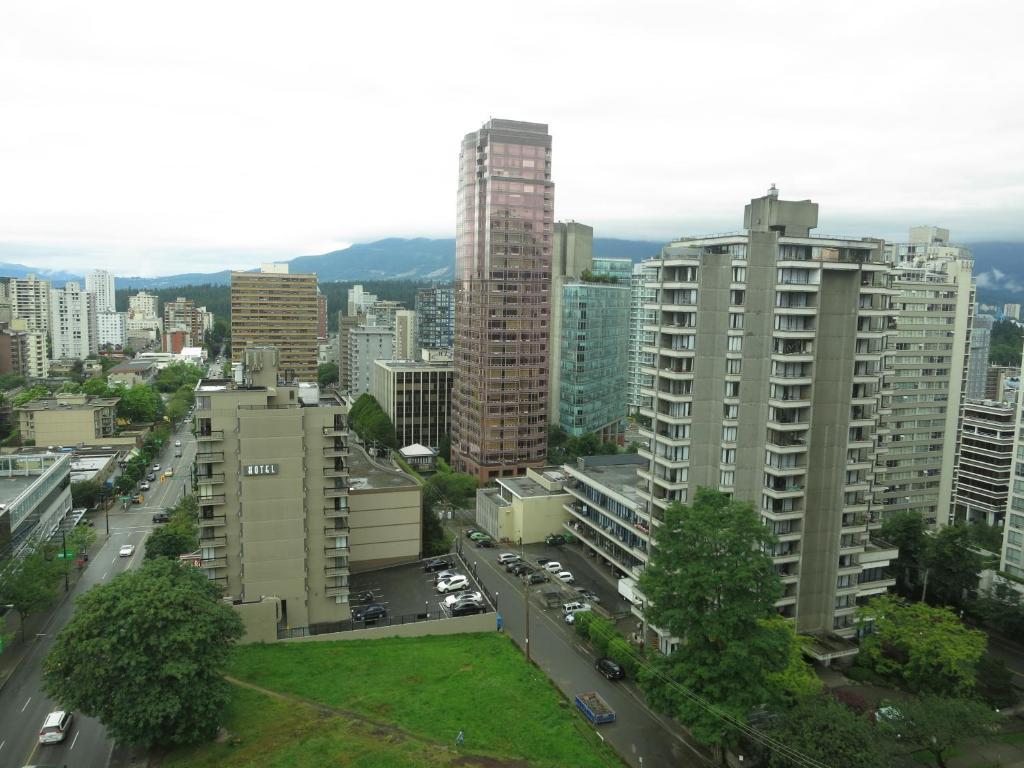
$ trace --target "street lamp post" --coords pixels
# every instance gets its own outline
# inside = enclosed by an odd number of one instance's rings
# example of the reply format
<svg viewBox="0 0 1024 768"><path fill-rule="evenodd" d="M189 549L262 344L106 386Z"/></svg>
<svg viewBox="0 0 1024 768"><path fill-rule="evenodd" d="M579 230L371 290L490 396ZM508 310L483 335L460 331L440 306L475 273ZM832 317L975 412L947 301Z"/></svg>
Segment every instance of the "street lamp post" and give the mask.
<svg viewBox="0 0 1024 768"><path fill-rule="evenodd" d="M65 531L62 526L61 532L62 538L62 546L61 557L63 564L65 587L65 592L69 592L69 580L68 575Z"/></svg>

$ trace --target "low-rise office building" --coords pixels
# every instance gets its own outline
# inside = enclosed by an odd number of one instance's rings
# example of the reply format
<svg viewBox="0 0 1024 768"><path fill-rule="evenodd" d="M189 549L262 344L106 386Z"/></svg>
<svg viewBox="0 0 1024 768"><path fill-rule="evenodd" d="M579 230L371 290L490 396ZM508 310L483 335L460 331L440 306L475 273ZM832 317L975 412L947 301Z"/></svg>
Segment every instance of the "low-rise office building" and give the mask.
<svg viewBox="0 0 1024 768"><path fill-rule="evenodd" d="M137 384L148 384L155 378L158 371L157 364L150 360L133 360L120 363L109 370L107 378L108 385L112 387L120 385L130 388Z"/></svg>
<svg viewBox="0 0 1024 768"><path fill-rule="evenodd" d="M394 424L398 445L405 446L416 443L434 448L439 447L442 437L448 434L451 412L451 394L454 376L454 367L450 359L442 362L428 362L424 360L375 360L371 393Z"/></svg>
<svg viewBox="0 0 1024 768"><path fill-rule="evenodd" d="M416 560L422 555L422 487L410 476L402 471L386 468L368 458L362 448L356 445L352 447L348 460L350 475L348 496L351 557L351 565L353 573Z"/></svg>
<svg viewBox="0 0 1024 768"><path fill-rule="evenodd" d="M45 446L95 444L113 436L116 428L116 408L121 398L113 397L92 397L80 394L59 394L55 397L36 399L15 408L22 442L27 445Z"/></svg>
<svg viewBox="0 0 1024 768"><path fill-rule="evenodd" d="M543 541L548 534L559 533L568 517L564 505L570 497L563 487L566 477L561 468L550 466L536 469L528 468L525 475L495 479L495 485L477 490L476 503L476 522L495 539L527 544Z"/></svg>

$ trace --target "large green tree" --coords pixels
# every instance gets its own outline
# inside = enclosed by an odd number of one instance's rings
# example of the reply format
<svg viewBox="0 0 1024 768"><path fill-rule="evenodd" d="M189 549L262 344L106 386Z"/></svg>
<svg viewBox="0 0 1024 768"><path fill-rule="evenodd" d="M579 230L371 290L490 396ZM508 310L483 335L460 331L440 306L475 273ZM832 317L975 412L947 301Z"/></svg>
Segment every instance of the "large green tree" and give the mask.
<svg viewBox="0 0 1024 768"><path fill-rule="evenodd" d="M159 558L145 562L139 570L124 572L107 584L98 585L78 599L75 615L58 637L44 664L44 689L62 706L99 719L117 742L147 746L174 746L213 737L227 704L228 690L220 672L234 643L243 635L242 622L230 606L221 604L219 590L196 570L172 560Z"/></svg>
<svg viewBox="0 0 1024 768"><path fill-rule="evenodd" d="M321 389L325 388L333 384L337 384L339 380L339 368L337 364L333 363L321 363L318 367L318 382Z"/></svg>
<svg viewBox="0 0 1024 768"><path fill-rule="evenodd" d="M83 481L73 482L71 485L72 505L77 508L87 508L94 507L99 499L103 484L95 480L85 480Z"/></svg>
<svg viewBox="0 0 1024 768"><path fill-rule="evenodd" d="M62 562L40 548L22 557L9 559L0 566L0 603L12 605L21 620L21 631L23 641L25 634L25 620L50 605L56 597L58 585L62 578Z"/></svg>
<svg viewBox="0 0 1024 768"><path fill-rule="evenodd" d="M163 409L162 399L155 389L145 384L135 384L130 388L118 387L114 392L120 399L117 409L117 415L133 423L155 422L162 415Z"/></svg>
<svg viewBox="0 0 1024 768"><path fill-rule="evenodd" d="M912 691L940 695L971 696L975 686L977 665L986 651L987 639L983 632L965 627L956 614L945 608L936 608L920 603L905 604L892 596L879 596L857 611L862 627L872 629L861 642L858 663L873 669L876 673L897 681Z"/></svg>
<svg viewBox="0 0 1024 768"><path fill-rule="evenodd" d="M453 472L443 460L439 465L439 471L429 477L424 484L422 494L422 537L425 556L440 554L448 551L449 546L441 521L441 514L446 510L462 508L473 502L478 482L471 475Z"/></svg>
<svg viewBox="0 0 1024 768"><path fill-rule="evenodd" d="M690 507L674 503L667 508L662 525L656 529L653 554L639 584L649 601L645 609L650 621L683 641L672 655L655 659L653 666L642 672L639 680L658 709L677 715L703 743L718 744L731 740L735 732L726 717L745 723L753 710L763 707L774 709L783 705L784 693L773 677L785 671L791 661L792 633L777 617L774 604L783 591L769 553L774 538L750 503L739 502L714 489L699 488ZM703 706L685 691L697 694L712 707Z"/></svg>
<svg viewBox="0 0 1024 768"><path fill-rule="evenodd" d="M920 571L924 552L927 546L926 537L926 523L919 513L910 511L896 512L885 519L881 531L882 538L899 548L899 557L894 565L897 592L906 597L920 597Z"/></svg>
<svg viewBox="0 0 1024 768"><path fill-rule="evenodd" d="M982 556L973 549L972 536L966 525L944 526L929 538L922 562L927 571L927 590L923 595L931 604L946 605L962 608L974 595L977 589L982 563Z"/></svg>
<svg viewBox="0 0 1024 768"><path fill-rule="evenodd" d="M890 716L879 718L879 731L897 738L904 744L930 753L939 768L946 768L946 759L957 744L969 738L985 738L991 735L1001 721L1000 715L988 706L975 700L929 696L897 702L889 707Z"/></svg>
<svg viewBox="0 0 1024 768"><path fill-rule="evenodd" d="M890 739L879 739L877 731L866 716L857 714L826 694L807 697L772 721L768 729L771 736L788 747L831 768L889 768L897 764L895 758L895 746ZM771 751L769 764L773 768L796 768L807 763L793 761L781 751Z"/></svg>

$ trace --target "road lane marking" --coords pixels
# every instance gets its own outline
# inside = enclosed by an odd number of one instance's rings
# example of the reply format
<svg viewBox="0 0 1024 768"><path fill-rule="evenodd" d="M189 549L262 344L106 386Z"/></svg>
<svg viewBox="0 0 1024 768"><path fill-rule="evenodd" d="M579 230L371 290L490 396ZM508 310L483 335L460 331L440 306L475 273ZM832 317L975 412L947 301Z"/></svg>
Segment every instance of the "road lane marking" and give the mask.
<svg viewBox="0 0 1024 768"><path fill-rule="evenodd" d="M0 741L0 750L1 752L6 742L5 739L4 741Z"/></svg>
<svg viewBox="0 0 1024 768"><path fill-rule="evenodd" d="M105 580L106 579L109 572L110 571L106 572L105 572L101 578L101 580Z"/></svg>
<svg viewBox="0 0 1024 768"><path fill-rule="evenodd" d="M22 707L21 712L24 712L27 707L31 701L33 697L29 697L24 706Z"/></svg>
<svg viewBox="0 0 1024 768"><path fill-rule="evenodd" d="M69 751L74 749L75 745L80 734L80 730L77 730L75 736L69 749Z"/></svg>

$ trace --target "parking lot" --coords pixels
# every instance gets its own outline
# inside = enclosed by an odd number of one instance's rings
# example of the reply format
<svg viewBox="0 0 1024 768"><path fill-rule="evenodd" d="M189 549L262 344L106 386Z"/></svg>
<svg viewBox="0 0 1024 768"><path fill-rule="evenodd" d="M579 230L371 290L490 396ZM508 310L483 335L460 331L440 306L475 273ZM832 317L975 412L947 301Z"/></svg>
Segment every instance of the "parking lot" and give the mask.
<svg viewBox="0 0 1024 768"><path fill-rule="evenodd" d="M424 618L430 620L448 617L449 613L444 604L445 594L437 593L435 573L423 571L423 562L352 575L350 582L350 600L354 610L369 603L380 603L386 606L391 622L402 620L411 621ZM454 553L445 557L454 564L451 569L467 577L468 585L459 591L470 590L481 591L470 566L465 568ZM493 606L484 592L485 611L492 610ZM353 622L354 627L362 626L360 622Z"/></svg>

